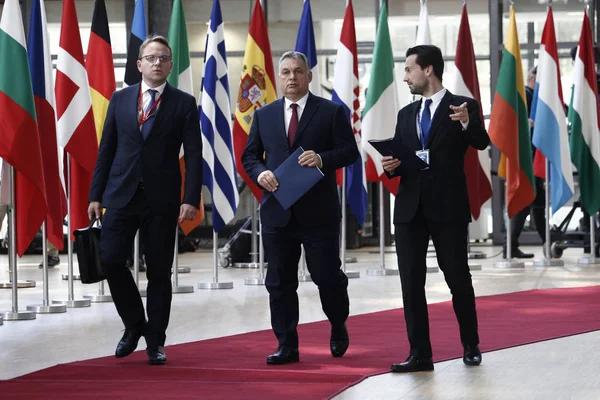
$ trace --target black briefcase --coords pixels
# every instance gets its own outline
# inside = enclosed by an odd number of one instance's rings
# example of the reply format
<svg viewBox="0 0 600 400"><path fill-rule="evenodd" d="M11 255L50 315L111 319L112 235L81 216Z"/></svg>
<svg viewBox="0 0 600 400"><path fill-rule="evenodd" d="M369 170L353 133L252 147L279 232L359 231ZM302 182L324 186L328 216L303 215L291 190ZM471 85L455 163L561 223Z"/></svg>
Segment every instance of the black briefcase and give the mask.
<svg viewBox="0 0 600 400"><path fill-rule="evenodd" d="M106 279L100 260L100 247L101 225L101 221L97 220L93 217L88 227L80 229L74 231L77 256L79 267L81 282L87 284L100 282ZM98 221L98 226L93 225Z"/></svg>

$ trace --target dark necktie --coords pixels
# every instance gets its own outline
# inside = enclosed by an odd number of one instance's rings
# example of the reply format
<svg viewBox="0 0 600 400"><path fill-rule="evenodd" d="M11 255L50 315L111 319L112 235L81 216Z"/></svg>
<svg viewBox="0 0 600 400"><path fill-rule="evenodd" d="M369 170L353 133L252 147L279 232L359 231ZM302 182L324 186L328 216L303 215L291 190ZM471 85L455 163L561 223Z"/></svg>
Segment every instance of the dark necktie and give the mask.
<svg viewBox="0 0 600 400"><path fill-rule="evenodd" d="M432 103L432 99L426 99L420 120L421 139L421 143L423 150L427 142L429 131L431 124L431 115L430 106Z"/></svg>
<svg viewBox="0 0 600 400"><path fill-rule="evenodd" d="M156 112L153 111L151 116L148 117L144 122L142 126L142 130L141 131L143 139L146 140L152 128ZM155 96L158 90L152 89L148 89L147 93L148 92L150 96L150 101L144 112L144 115L147 115L150 111L155 103L156 99Z"/></svg>
<svg viewBox="0 0 600 400"><path fill-rule="evenodd" d="M294 138L298 125L298 111L297 113L298 104L294 103L293 102L290 106L292 109L292 114L288 130L288 139L289 145L291 148Z"/></svg>

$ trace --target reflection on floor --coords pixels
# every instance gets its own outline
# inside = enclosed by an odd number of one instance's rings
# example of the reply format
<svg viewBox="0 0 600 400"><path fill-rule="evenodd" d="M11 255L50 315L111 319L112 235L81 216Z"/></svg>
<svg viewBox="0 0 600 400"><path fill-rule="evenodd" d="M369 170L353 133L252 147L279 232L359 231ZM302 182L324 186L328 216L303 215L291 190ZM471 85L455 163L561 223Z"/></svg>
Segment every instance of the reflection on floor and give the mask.
<svg viewBox="0 0 600 400"><path fill-rule="evenodd" d="M406 375L386 374L371 378L339 395L336 399L520 399L600 399L600 379L597 373L598 362L593 352L600 344L600 332L586 334L484 354L482 367L466 368L459 359L436 364L434 372ZM56 364L113 354L123 328L112 303L95 303L87 308L70 309L64 314L38 315L34 321L4 322L0 329L0 379L7 379ZM268 298L264 287L245 285L245 278L256 276L257 269L219 268L219 282L233 282L233 290L195 290L192 294L174 294L167 345L269 328ZM472 272L476 294L480 296L541 288L600 285L600 267L581 267L576 264L582 249L567 249L563 256L565 267L534 267L529 260L523 270L498 270L492 266L498 257L471 261L483 268ZM357 263L347 264L347 270L360 271L360 278L350 280L349 289L352 315L402 307L399 276L377 277L366 275L367 269L379 268L379 255L370 247L358 251L348 250L348 257L356 257ZM180 255L180 266L191 266L191 273L179 275L179 284L197 287L198 283L212 281L212 254L204 250ZM38 265L41 256L27 256L19 261L19 278L38 281L35 288L19 290L19 310L42 301L42 275ZM324 319L315 285L308 282L299 285L301 323ZM61 264L50 272L50 300L63 300L67 298L67 282L61 278L67 271L66 256L61 255ZM427 294L429 303L449 300L450 296L442 272L427 275ZM98 294L98 285L83 285L77 281L74 286L75 300L86 294ZM9 311L12 306L11 290L0 289L0 311ZM0 281L8 279L7 257L0 255ZM501 252L499 247L478 246L471 249L483 251L489 258ZM386 251L385 259L387 268L396 268L395 254ZM540 247L523 247L524 251L542 255ZM428 266L436 266L436 259L428 258ZM142 274L139 285L144 289L146 281ZM397 354L398 361L403 361L407 354ZM142 339L138 349L146 347Z"/></svg>

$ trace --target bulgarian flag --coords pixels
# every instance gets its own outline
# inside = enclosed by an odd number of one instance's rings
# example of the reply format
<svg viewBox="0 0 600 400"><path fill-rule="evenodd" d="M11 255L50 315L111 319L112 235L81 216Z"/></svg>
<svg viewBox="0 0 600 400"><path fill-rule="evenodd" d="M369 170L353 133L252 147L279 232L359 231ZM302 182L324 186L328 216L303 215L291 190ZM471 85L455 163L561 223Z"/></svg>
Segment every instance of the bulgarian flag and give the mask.
<svg viewBox="0 0 600 400"><path fill-rule="evenodd" d="M252 122L254 111L276 100L277 96L275 88L275 77L266 22L261 2L256 0L251 19L243 63L241 80L238 94L233 131L235 156L238 173L244 180L252 191L255 197L260 201L262 197L262 190L252 181L243 168L241 157L246 145Z"/></svg>
<svg viewBox="0 0 600 400"><path fill-rule="evenodd" d="M502 153L498 174L506 179L507 203L508 215L510 219L521 210L531 204L535 197L535 188L532 159L531 142L522 64L516 24L514 5L511 9L508 30L493 103L489 128L489 135L492 142Z"/></svg>
<svg viewBox="0 0 600 400"><path fill-rule="evenodd" d="M0 157L14 167L16 180L15 197L17 214L16 235L16 246L18 255L22 256L39 229L47 214L46 192L42 159L35 107L21 11L18 0L5 0L0 25Z"/></svg>
<svg viewBox="0 0 600 400"><path fill-rule="evenodd" d="M597 80L595 69L594 55L589 17L584 13L583 25L575 59L573 90L568 115L568 121L571 128L570 143L572 161L578 170L581 195L583 206L588 213L592 215L600 211L600 136Z"/></svg>

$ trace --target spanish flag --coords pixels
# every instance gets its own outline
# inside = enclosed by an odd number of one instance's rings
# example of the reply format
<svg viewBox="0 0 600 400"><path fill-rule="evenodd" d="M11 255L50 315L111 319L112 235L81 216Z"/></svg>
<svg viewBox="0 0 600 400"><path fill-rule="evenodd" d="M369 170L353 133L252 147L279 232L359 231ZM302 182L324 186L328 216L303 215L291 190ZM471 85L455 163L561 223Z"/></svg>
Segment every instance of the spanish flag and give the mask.
<svg viewBox="0 0 600 400"><path fill-rule="evenodd" d="M498 174L506 179L507 210L509 219L531 203L535 197L535 188L532 158L531 140L521 57L516 25L514 6L511 8L508 32L499 73L497 86L493 102L489 130L490 139L502 153Z"/></svg>
<svg viewBox="0 0 600 400"><path fill-rule="evenodd" d="M255 197L260 201L262 197L262 191L244 171L241 160L241 156L245 148L250 130L254 111L276 100L275 78L266 22L260 1L256 0L250 23L249 31L242 70L242 74L237 101L233 131L235 157L238 172L252 191Z"/></svg>
<svg viewBox="0 0 600 400"><path fill-rule="evenodd" d="M95 0L89 44L85 63L89 81L96 132L99 143L102 135L102 131L107 112L109 102L112 95L116 88L113 59L109 29L106 8L104 0Z"/></svg>

